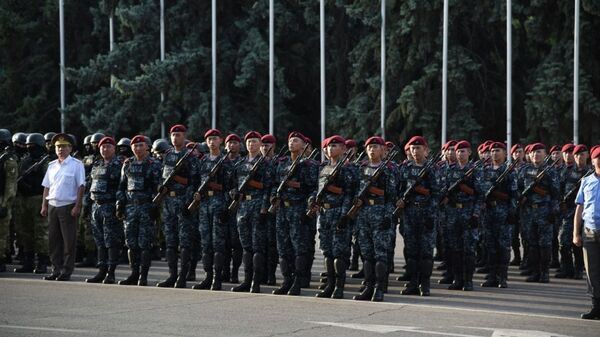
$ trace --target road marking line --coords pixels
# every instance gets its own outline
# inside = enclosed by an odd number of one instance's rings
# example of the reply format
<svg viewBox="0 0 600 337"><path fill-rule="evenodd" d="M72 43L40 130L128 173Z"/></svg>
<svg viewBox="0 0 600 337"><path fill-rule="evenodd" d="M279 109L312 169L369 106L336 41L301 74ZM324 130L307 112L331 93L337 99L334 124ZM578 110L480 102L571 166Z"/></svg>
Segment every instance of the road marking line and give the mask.
<svg viewBox="0 0 600 337"><path fill-rule="evenodd" d="M474 335L435 331L427 330L423 330L419 327L403 326L383 325L369 324L347 323L325 322L308 321L307 323L332 326L364 331L379 333L384 334L392 332L399 332L397 331L419 333L423 334L451 336L462 337L485 337L480 335Z"/></svg>
<svg viewBox="0 0 600 337"><path fill-rule="evenodd" d="M489 331L493 331L492 337L570 337L570 336L551 333L543 331L531 330L504 329L498 329L481 327L457 326L455 327L459 328L465 328L481 330Z"/></svg>
<svg viewBox="0 0 600 337"><path fill-rule="evenodd" d="M88 330L66 329L59 328L41 327L26 326L8 325L0 325L0 328L9 329L15 329L30 330L43 331L60 332L77 333L81 334L86 333L91 333L93 332Z"/></svg>

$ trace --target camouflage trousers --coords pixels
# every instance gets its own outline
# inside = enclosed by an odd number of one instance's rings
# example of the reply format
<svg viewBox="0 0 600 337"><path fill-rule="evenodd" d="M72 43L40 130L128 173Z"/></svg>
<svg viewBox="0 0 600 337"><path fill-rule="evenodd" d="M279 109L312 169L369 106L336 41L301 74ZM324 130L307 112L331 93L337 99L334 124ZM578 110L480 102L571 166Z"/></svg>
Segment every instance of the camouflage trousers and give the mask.
<svg viewBox="0 0 600 337"><path fill-rule="evenodd" d="M262 199L259 198L241 202L237 214L237 224L239 235L239 240L244 251L252 253L266 253L267 239L267 227L266 214L262 215L260 214Z"/></svg>
<svg viewBox="0 0 600 337"><path fill-rule="evenodd" d="M388 255L391 245L391 221L387 223L384 219L386 212L385 205L363 205L357 217L358 235L358 239L362 256L365 260L388 263Z"/></svg>
<svg viewBox="0 0 600 337"><path fill-rule="evenodd" d="M513 234L513 225L507 223L509 208L508 204L504 203L499 203L494 207L487 207L485 211L483 228L484 234L483 236L486 244L487 252L489 256L489 260L495 263L508 265L510 257L510 252ZM500 261L500 256L501 257L506 260Z"/></svg>
<svg viewBox="0 0 600 337"><path fill-rule="evenodd" d="M229 232L228 222L223 222L223 220L230 220L224 218L226 207L223 196L217 195L203 200L199 209L199 227L202 249L202 254L211 256L215 253L226 253L226 242Z"/></svg>
<svg viewBox="0 0 600 337"><path fill-rule="evenodd" d="M151 203L146 203L137 205L129 203L126 207L126 217L124 221L124 226L125 240L126 244L129 249L135 249L148 250L152 248L154 237L154 220L150 218L150 211L155 206Z"/></svg>
<svg viewBox="0 0 600 337"><path fill-rule="evenodd" d="M332 258L338 258L342 257L346 259L350 257L350 245L352 233L352 228L348 225L339 231L337 229L338 222L342 215L342 207L335 207L337 208L326 209L322 209L318 217L319 247L325 257Z"/></svg>
<svg viewBox="0 0 600 337"><path fill-rule="evenodd" d="M479 231L477 227L473 228L470 223L470 220L473 213L473 207L457 208L450 206L446 207L446 227L448 239L448 250L453 251L460 251L467 257L475 256L475 253L479 237Z"/></svg>
<svg viewBox="0 0 600 337"><path fill-rule="evenodd" d="M107 203L103 204L93 203L91 211L91 227L95 243L97 247L103 247L107 248L114 247L120 247L122 243L121 239L123 231L122 226L116 217L115 203Z"/></svg>
<svg viewBox="0 0 600 337"><path fill-rule="evenodd" d="M535 208L528 206L524 207L522 222L523 226L527 229L527 241L530 246L544 248L552 248L553 230L553 224L548 221L550 210L549 205L540 204Z"/></svg>
<svg viewBox="0 0 600 337"><path fill-rule="evenodd" d="M25 252L32 252L48 255L48 221L40 215L40 206L42 202L42 195L36 196L20 197L15 209L17 213L15 217L16 230L19 244L22 244Z"/></svg>
<svg viewBox="0 0 600 337"><path fill-rule="evenodd" d="M424 260L432 260L436 239L436 235L434 211L431 207L426 207L420 208L408 205L404 210L404 239L406 255L405 259L413 259L417 261Z"/></svg>
<svg viewBox="0 0 600 337"><path fill-rule="evenodd" d="M5 252L9 247L9 240L10 224L13 211L9 204L7 208L7 213L6 217L0 219L0 261L3 260Z"/></svg>
<svg viewBox="0 0 600 337"><path fill-rule="evenodd" d="M566 213L561 214L561 225L559 233L559 241L560 247L572 247L573 234L574 224L573 222L574 218L575 210L574 208L568 209Z"/></svg>
<svg viewBox="0 0 600 337"><path fill-rule="evenodd" d="M306 206L303 202L296 204L291 204L287 207L282 204L277 210L276 221L277 243L277 248L280 258L291 260L297 256L308 256L315 247L310 247L311 241L310 235L311 231L310 226L305 219Z"/></svg>
<svg viewBox="0 0 600 337"><path fill-rule="evenodd" d="M191 248L193 235L192 230L193 221L191 215L187 212L188 202L184 196L168 196L164 201L162 213L163 227L163 231L165 238L165 244L167 248L172 248L176 249L178 245L182 248Z"/></svg>

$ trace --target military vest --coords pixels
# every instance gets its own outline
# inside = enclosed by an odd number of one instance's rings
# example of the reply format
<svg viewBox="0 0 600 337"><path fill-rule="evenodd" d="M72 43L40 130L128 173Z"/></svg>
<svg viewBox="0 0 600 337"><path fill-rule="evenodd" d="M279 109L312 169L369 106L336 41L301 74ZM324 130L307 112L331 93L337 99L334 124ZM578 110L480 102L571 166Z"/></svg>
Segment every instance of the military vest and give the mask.
<svg viewBox="0 0 600 337"><path fill-rule="evenodd" d="M91 199L95 201L99 201L115 199L120 177L121 164L116 155L111 161L107 163L102 159L95 162L90 172L91 184L90 189Z"/></svg>

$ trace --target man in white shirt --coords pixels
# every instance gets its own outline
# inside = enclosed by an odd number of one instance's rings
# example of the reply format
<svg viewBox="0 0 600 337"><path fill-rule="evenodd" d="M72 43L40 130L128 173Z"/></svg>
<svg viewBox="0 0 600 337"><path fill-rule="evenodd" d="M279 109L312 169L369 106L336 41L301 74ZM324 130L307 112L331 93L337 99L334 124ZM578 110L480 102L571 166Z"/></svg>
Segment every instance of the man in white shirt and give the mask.
<svg viewBox="0 0 600 337"><path fill-rule="evenodd" d="M44 187L42 204L40 214L48 217L49 245L50 257L53 269L52 274L43 278L47 280L68 281L73 270L75 257L77 224L76 220L80 213L83 194L85 187L85 174L82 162L70 156L73 144L73 140L67 134L61 133L54 136L52 140L58 159L49 163L42 185Z"/></svg>

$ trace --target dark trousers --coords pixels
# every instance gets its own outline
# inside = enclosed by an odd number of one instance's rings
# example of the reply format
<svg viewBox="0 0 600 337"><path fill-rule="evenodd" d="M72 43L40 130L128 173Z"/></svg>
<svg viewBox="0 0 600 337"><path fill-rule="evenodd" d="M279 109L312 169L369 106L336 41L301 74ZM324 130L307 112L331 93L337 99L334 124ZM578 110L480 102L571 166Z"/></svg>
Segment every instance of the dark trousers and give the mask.
<svg viewBox="0 0 600 337"><path fill-rule="evenodd" d="M594 230L584 227L582 239L583 239L583 248L585 268L587 272L588 291L593 298L600 299L600 230Z"/></svg>
<svg viewBox="0 0 600 337"><path fill-rule="evenodd" d="M71 215L71 211L75 204L71 204L60 207L48 206L48 221L49 243L49 249L50 257L54 273L63 273L70 276L74 268L76 245L77 223L76 218Z"/></svg>

